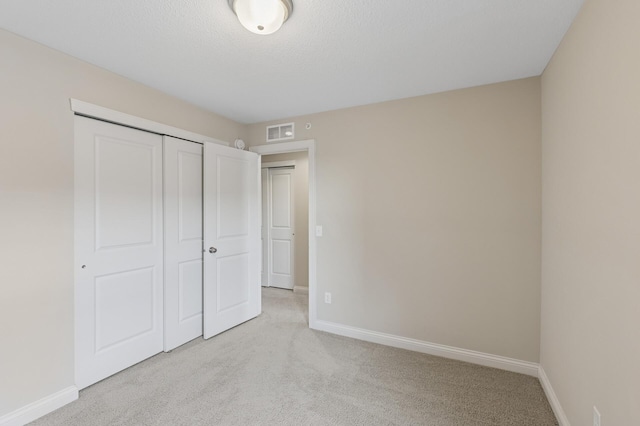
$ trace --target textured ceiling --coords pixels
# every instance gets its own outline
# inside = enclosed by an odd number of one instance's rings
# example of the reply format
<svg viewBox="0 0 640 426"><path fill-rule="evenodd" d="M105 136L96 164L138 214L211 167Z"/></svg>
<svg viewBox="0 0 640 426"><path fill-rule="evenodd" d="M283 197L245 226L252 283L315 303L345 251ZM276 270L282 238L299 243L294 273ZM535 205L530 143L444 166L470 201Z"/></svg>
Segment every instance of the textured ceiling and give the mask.
<svg viewBox="0 0 640 426"><path fill-rule="evenodd" d="M583 0L295 0L293 14L278 33L268 36L254 35L241 26L225 0L0 0L0 27L150 86L240 122L250 123L540 75L582 4Z"/></svg>

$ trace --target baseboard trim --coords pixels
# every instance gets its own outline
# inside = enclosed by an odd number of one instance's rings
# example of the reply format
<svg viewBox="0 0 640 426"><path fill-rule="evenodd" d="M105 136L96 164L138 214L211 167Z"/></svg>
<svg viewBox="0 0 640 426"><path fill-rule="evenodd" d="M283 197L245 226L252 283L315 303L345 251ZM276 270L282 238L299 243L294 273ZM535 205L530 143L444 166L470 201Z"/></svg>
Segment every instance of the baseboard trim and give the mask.
<svg viewBox="0 0 640 426"><path fill-rule="evenodd" d="M22 426L58 409L69 403L78 400L79 392L77 387L71 386L27 405L12 412L0 417L0 426Z"/></svg>
<svg viewBox="0 0 640 426"><path fill-rule="evenodd" d="M560 426L570 426L570 423L550 382L542 366L539 366L539 372L538 374L541 385L545 393Z"/></svg>
<svg viewBox="0 0 640 426"><path fill-rule="evenodd" d="M448 346L394 335L367 330L321 320L317 320L314 325L314 329L352 338L428 354L485 366L538 377L538 364L531 362Z"/></svg>
<svg viewBox="0 0 640 426"><path fill-rule="evenodd" d="M293 293L305 294L309 294L309 288L306 286L294 286L293 291L295 292Z"/></svg>

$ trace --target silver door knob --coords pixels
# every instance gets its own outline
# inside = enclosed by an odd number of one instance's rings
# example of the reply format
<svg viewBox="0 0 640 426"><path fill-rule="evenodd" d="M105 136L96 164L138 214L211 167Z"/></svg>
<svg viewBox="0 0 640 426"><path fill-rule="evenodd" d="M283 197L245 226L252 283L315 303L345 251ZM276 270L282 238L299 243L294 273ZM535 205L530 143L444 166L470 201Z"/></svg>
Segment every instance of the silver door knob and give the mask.
<svg viewBox="0 0 640 426"><path fill-rule="evenodd" d="M209 249L209 253L212 253L213 254L217 252L217 248L213 247L210 247Z"/></svg>

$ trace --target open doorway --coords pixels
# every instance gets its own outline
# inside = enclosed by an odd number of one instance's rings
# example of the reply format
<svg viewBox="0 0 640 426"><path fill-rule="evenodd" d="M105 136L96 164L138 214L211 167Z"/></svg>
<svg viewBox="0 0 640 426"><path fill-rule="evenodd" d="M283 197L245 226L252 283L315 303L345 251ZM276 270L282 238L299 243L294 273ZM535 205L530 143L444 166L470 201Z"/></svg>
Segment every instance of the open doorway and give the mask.
<svg viewBox="0 0 640 426"><path fill-rule="evenodd" d="M251 147L250 151L255 152L261 155L261 163L275 163L274 169L278 168L278 162L282 168L289 167L289 162L294 162L299 172L306 166L306 173L296 173L293 185L297 185L306 181L306 195L299 195L303 201L306 197L306 215L303 209L297 210L304 213L296 213L295 204L301 204L295 202L296 189L292 189L294 209L291 223L294 225L293 236L293 257L287 257L286 250L280 260L289 258L293 268L293 290L301 293L308 292L309 310L308 315L309 327L314 329L317 318L316 309L316 229L315 166L315 140L310 140L270 144ZM295 229L298 221L297 219L306 218L306 224L300 225L303 229ZM280 190L284 187L287 179L279 178ZM263 258L263 269L268 266ZM263 192L263 204L267 194ZM305 263L305 259L299 260L300 256L307 258ZM286 242L280 246L287 246ZM287 269L280 267L280 271ZM295 179L301 174L301 178ZM265 277L267 283L269 278Z"/></svg>
<svg viewBox="0 0 640 426"><path fill-rule="evenodd" d="M308 155L306 151L290 153L263 155L261 160L262 194L262 269L261 279L263 287L274 287L292 290L297 293L308 294L308 265L309 255L308 232L309 228L308 213Z"/></svg>

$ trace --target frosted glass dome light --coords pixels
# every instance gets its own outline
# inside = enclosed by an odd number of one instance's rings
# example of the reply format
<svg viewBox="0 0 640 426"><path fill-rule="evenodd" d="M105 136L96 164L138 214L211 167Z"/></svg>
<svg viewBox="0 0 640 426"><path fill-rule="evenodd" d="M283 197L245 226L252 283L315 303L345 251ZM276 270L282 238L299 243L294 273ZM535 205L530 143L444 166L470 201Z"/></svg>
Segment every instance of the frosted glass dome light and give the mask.
<svg viewBox="0 0 640 426"><path fill-rule="evenodd" d="M229 5L237 16L241 24L248 30L256 34L265 35L271 34L277 31L288 18L292 11L292 4L291 0L229 0Z"/></svg>

